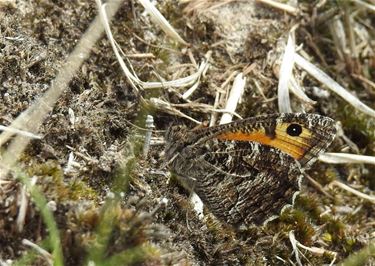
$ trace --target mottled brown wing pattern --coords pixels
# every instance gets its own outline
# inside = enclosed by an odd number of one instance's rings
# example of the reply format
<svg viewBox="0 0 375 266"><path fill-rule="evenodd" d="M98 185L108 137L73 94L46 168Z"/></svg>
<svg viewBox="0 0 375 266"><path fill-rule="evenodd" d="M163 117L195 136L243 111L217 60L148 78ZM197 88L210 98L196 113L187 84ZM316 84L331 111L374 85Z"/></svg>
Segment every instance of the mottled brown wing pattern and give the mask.
<svg viewBox="0 0 375 266"><path fill-rule="evenodd" d="M169 168L179 176L183 183L192 190L196 192L211 212L220 219L232 225L249 224L261 224L269 217L279 213L284 204L290 203L294 193L299 190L299 181L301 174L301 167L309 167L320 152L324 151L333 140L335 133L334 121L328 118L312 114L281 114L250 118L224 125L192 131L181 128L173 128L167 133L166 159L169 163Z"/></svg>

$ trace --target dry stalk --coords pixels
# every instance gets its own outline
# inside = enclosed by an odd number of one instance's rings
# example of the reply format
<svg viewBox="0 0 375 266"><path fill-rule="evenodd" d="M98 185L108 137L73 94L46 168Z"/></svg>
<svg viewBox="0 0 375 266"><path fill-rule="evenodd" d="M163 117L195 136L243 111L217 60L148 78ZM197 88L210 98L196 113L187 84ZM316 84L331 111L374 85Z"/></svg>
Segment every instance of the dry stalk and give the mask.
<svg viewBox="0 0 375 266"><path fill-rule="evenodd" d="M293 30L291 30L289 34L287 44L283 55L281 64L279 72L278 95L278 104L280 113L292 113L289 92L290 91L302 101L311 105L317 103L308 97L299 85L296 80L293 74L294 64L294 56L296 49L293 36L292 38Z"/></svg>
<svg viewBox="0 0 375 266"><path fill-rule="evenodd" d="M215 99L214 107L215 109L219 107L217 106L225 106L225 104L224 100L226 99L224 93L226 91L225 89L230 82L234 77L238 75L238 72L234 70L222 84L219 89L218 87L217 89ZM218 118L218 114L217 112L213 112L210 119L210 126L214 126L216 124L217 116Z"/></svg>
<svg viewBox="0 0 375 266"><path fill-rule="evenodd" d="M304 175L312 186L314 187L320 192L326 196L331 199L333 199L333 196L331 195L326 191L324 189L320 183L315 180L309 175L306 173L304 173Z"/></svg>
<svg viewBox="0 0 375 266"><path fill-rule="evenodd" d="M28 200L26 192L26 188L25 185L22 185L20 193L20 205L16 222L18 232L22 232L24 227L25 219L27 211Z"/></svg>
<svg viewBox="0 0 375 266"><path fill-rule="evenodd" d="M316 103L317 102L313 100L308 97L305 93L301 87L298 83L294 76L292 74L289 85L289 90L298 98L302 101L306 103L311 105L315 105Z"/></svg>
<svg viewBox="0 0 375 266"><path fill-rule="evenodd" d="M219 91L217 90L216 89L215 95L215 99L213 107L214 109L218 108L218 107L220 103L220 97L221 95ZM214 126L216 123L216 119L217 121L218 113L216 112L214 112L211 114L209 126Z"/></svg>
<svg viewBox="0 0 375 266"><path fill-rule="evenodd" d="M336 52L340 60L340 61L344 61L348 53L348 50L346 49L347 45L346 38L346 34L344 28L344 26L339 16L336 16L329 25L329 27L334 43L336 50Z"/></svg>

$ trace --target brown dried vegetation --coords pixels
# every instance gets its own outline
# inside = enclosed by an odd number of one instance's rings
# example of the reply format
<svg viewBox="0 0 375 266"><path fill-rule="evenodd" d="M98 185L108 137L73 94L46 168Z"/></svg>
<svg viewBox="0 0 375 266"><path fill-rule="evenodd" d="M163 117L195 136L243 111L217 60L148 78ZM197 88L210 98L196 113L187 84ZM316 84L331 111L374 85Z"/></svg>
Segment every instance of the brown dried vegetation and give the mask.
<svg viewBox="0 0 375 266"><path fill-rule="evenodd" d="M59 229L65 265L81 265L91 260L101 265L220 265L287 265L295 259L288 232L294 231L296 239L306 246L313 246L337 253L338 262L369 244L374 237L375 205L328 184L335 179L344 180L369 194L375 188L374 167L366 166L316 164L309 174L321 184L329 197L306 182L294 208L286 210L279 218L262 227L254 227L236 231L220 223L209 214L200 220L189 203L189 193L170 177L163 165L163 146L155 141L146 159L140 153L144 131L134 129L132 123L142 127L147 114L154 116L156 130L166 130L172 122L194 127L193 122L163 110L146 100L155 97L176 104L174 108L199 121L208 121L213 110L199 104L214 105L217 92L227 92L235 71L244 71L248 80L242 102L237 111L243 117L277 112L277 65L288 31L297 23L296 44L304 44L304 50L316 64L374 109L375 90L374 29L375 15L371 11L353 4L327 0L322 7L311 1L299 1L299 13L294 16L254 1L158 1L158 8L190 46L183 48L172 42L143 13L144 9L135 1L124 1L111 24L114 37L127 55L148 54L141 58L128 57L140 80L147 81L184 77L196 71L192 57L199 63L210 50L210 70L201 78L199 87L187 102L181 96L187 88L142 90L138 95L130 86L119 67L108 40L101 38L40 129L41 140L33 140L19 162L19 166L35 183L46 199ZM38 97L48 89L64 61L97 13L94 1L0 1L0 125L8 125ZM0 265L11 259L22 265L48 264L43 256L22 243L22 239L27 239L51 252L48 242L49 233L38 209L15 175L10 174L5 180L0 180ZM363 154L375 155L374 118L353 111L352 107L334 95L327 97L314 88L318 83L310 77L300 77L308 95L318 102L315 106L303 105L305 110L324 114L342 122L345 133ZM334 255L326 253L320 256L302 249L304 265L321 265L332 261ZM334 26L335 19L343 21L349 45L341 48ZM28 198L23 229L16 223L20 210L22 192ZM340 151L346 144L342 138L337 138L331 150ZM71 152L76 163L67 168ZM153 135L162 140L163 133L157 132ZM297 111L302 106L295 104ZM367 265L375 262L370 259ZM7 143L1 149L7 149Z"/></svg>

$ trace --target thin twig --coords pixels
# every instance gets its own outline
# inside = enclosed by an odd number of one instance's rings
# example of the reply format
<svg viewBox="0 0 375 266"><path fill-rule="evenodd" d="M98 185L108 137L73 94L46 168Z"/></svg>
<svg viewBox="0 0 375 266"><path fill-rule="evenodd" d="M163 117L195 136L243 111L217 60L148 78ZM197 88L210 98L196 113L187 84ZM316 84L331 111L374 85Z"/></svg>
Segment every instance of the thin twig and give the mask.
<svg viewBox="0 0 375 266"><path fill-rule="evenodd" d="M319 183L315 180L309 175L305 173L304 175L310 183L312 185L320 192L326 196L331 199L333 199L333 196L331 195L326 191L324 189L320 183Z"/></svg>

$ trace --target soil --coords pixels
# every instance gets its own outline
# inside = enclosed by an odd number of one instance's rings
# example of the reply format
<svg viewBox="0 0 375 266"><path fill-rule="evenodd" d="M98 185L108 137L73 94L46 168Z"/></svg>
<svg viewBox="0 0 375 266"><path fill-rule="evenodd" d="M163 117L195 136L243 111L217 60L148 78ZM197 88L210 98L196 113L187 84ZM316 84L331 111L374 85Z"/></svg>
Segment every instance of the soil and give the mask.
<svg viewBox="0 0 375 266"><path fill-rule="evenodd" d="M233 71L244 72L247 81L242 100L236 111L242 118L277 112L278 69L289 31L296 24L295 38L313 63L318 66L366 104L375 109L375 85L358 78L359 75L369 81L375 79L374 38L375 16L364 8L329 1L320 7L309 1L300 1L299 14L293 15L254 1L183 1L163 0L155 5L189 45L185 46L172 41L150 18L139 2L124 0L110 25L115 39L128 58L127 62L142 81L170 80L184 77L196 72L195 58L197 65L210 54L208 71L201 78L198 88L187 101L180 96L189 88L134 89L124 74L105 35L99 40L37 132L43 138L32 140L17 165L43 194L58 226L65 266L92 263L107 265L286 265L299 263L289 238L292 231L301 244L326 250L321 255L299 247L302 265L320 265L340 262L368 245L375 238L374 204L329 184L334 180L347 183L365 194L373 194L375 167L366 165L339 165L316 163L307 173L319 186L306 181L293 207L283 212L278 218L263 226L251 226L237 230L219 221L205 209L203 218L195 212L189 199L190 194L166 168L164 158L164 132L173 124L183 124L190 128L197 126L194 122L179 115L175 109L201 122L208 122L213 112L206 106L213 106L218 91L226 95L233 81ZM98 13L95 1L73 1L49 0L28 1L6 0L0 3L0 125L8 126L38 98L45 93L84 33ZM0 265L47 265L49 260L24 242L25 238L54 254L45 220L30 193L25 193L25 186L13 171L0 182ZM319 113L341 122L345 136L338 136L329 151L356 153L375 156L375 118L364 115L302 71L296 71L296 77L316 104L307 104L292 96L292 110ZM368 34L357 57L339 53L332 33L333 15L322 21L322 17L330 12L342 19L348 11L362 28L355 28ZM147 114L153 116L155 126L148 155L142 154ZM26 216L21 230L17 221L23 194L28 198ZM151 99L159 99L174 105L172 109L156 106ZM4 154L11 139L0 148ZM375 260L370 258L364 265L375 265ZM196 108L197 104L206 104L204 108Z"/></svg>

